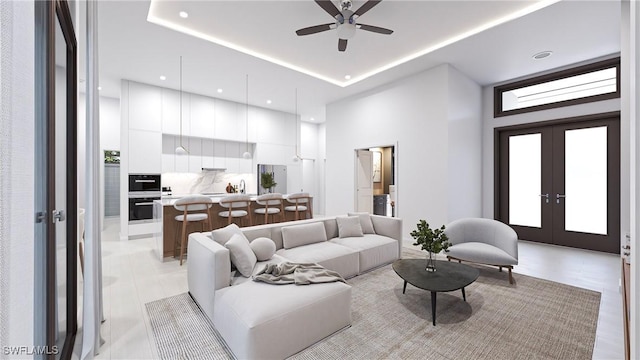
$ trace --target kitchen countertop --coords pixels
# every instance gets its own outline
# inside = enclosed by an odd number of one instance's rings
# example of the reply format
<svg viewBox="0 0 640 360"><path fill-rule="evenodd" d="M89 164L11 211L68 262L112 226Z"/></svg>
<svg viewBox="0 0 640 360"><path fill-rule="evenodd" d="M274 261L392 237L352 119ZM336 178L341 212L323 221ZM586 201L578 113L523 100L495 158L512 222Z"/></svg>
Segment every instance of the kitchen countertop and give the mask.
<svg viewBox="0 0 640 360"><path fill-rule="evenodd" d="M154 202L159 204L162 206L173 206L176 200L181 198L185 196L195 195L197 194L192 194L188 195L172 195L162 196L161 200L154 200ZM234 194L220 193L215 193L211 194L200 194L209 197L212 199L213 203L217 203L223 198L230 195L234 195ZM258 196L257 194L247 194L252 199L250 200L255 201ZM283 194L283 198L287 196L287 194Z"/></svg>

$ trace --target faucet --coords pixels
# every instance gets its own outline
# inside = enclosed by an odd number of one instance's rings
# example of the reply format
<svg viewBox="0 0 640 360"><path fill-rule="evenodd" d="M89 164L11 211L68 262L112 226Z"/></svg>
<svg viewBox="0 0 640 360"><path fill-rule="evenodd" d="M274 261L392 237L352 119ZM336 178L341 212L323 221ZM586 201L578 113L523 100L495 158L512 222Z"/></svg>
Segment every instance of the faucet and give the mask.
<svg viewBox="0 0 640 360"><path fill-rule="evenodd" d="M245 192L246 184L244 179L241 179L240 182L239 187L241 195L242 194L246 193Z"/></svg>

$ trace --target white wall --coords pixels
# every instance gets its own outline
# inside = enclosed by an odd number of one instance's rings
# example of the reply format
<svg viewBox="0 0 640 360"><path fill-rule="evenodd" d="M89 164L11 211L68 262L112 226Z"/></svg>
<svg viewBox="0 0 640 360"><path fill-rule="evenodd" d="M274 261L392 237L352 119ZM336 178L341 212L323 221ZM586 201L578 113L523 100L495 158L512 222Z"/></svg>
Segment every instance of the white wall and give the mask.
<svg viewBox="0 0 640 360"><path fill-rule="evenodd" d="M0 5L0 77L0 146L0 346L34 346L34 251L34 110L35 106L34 99L34 2L2 1ZM8 358L19 358L15 356L2 355Z"/></svg>
<svg viewBox="0 0 640 360"><path fill-rule="evenodd" d="M480 152L480 148L455 149L452 154L451 147L467 141L477 145L480 141L480 135L473 123L481 120L472 113L480 108L480 87L469 80L449 65L443 65L359 95L331 104L327 108L326 135L326 214L331 215L343 214L354 209L354 149L396 144L396 174L397 202L396 215L404 219L404 231L405 237L420 219L425 219L433 226L440 226L454 219L449 216L479 216L480 198L478 186L466 188L471 184L480 182L480 174L476 166L469 170L468 179L458 180L455 184L465 189L449 187L450 175L459 175L469 160L457 163L464 154ZM449 131L458 132L463 124L470 124L471 130L450 136ZM459 198L451 194L452 191L468 191L472 196ZM461 110L452 109L455 106L463 106ZM449 169L457 166L461 169Z"/></svg>
<svg viewBox="0 0 640 360"><path fill-rule="evenodd" d="M466 217L480 216L482 204L481 182L482 174L482 158L481 154L482 144L482 94L480 86L460 72L454 70L449 72L449 94L448 99L449 123L448 139L449 143L448 164L448 193L449 197L448 206L448 221Z"/></svg>

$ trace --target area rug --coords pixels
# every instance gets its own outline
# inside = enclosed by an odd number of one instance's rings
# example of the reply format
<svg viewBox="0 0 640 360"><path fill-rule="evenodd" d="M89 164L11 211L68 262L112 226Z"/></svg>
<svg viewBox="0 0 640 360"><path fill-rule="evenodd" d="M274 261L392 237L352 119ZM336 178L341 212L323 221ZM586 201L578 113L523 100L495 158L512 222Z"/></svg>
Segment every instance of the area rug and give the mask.
<svg viewBox="0 0 640 360"><path fill-rule="evenodd" d="M293 356L293 359L544 359L591 359L593 351L600 299L600 293L514 273L515 284L510 285L507 274L494 268L479 266L480 278L466 288L467 302L462 301L460 291L438 294L436 326L431 325L430 293L408 285L406 294L402 294L403 280L388 265L348 280L353 287L352 326L337 333ZM233 357L207 319L187 293L147 304L159 354L164 359L227 359ZM411 249L403 249L403 258L424 257L424 253Z"/></svg>

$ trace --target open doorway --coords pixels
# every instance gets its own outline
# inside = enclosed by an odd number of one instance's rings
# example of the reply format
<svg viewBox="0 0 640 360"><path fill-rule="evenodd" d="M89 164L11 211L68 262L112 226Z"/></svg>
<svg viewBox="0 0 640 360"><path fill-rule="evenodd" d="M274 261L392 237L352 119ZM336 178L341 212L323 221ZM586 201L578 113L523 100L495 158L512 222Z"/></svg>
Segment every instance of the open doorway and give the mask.
<svg viewBox="0 0 640 360"><path fill-rule="evenodd" d="M359 149L355 150L356 163L355 200L355 210L361 212L367 212L378 215L389 216L395 216L396 208L396 158L395 145L388 145Z"/></svg>

